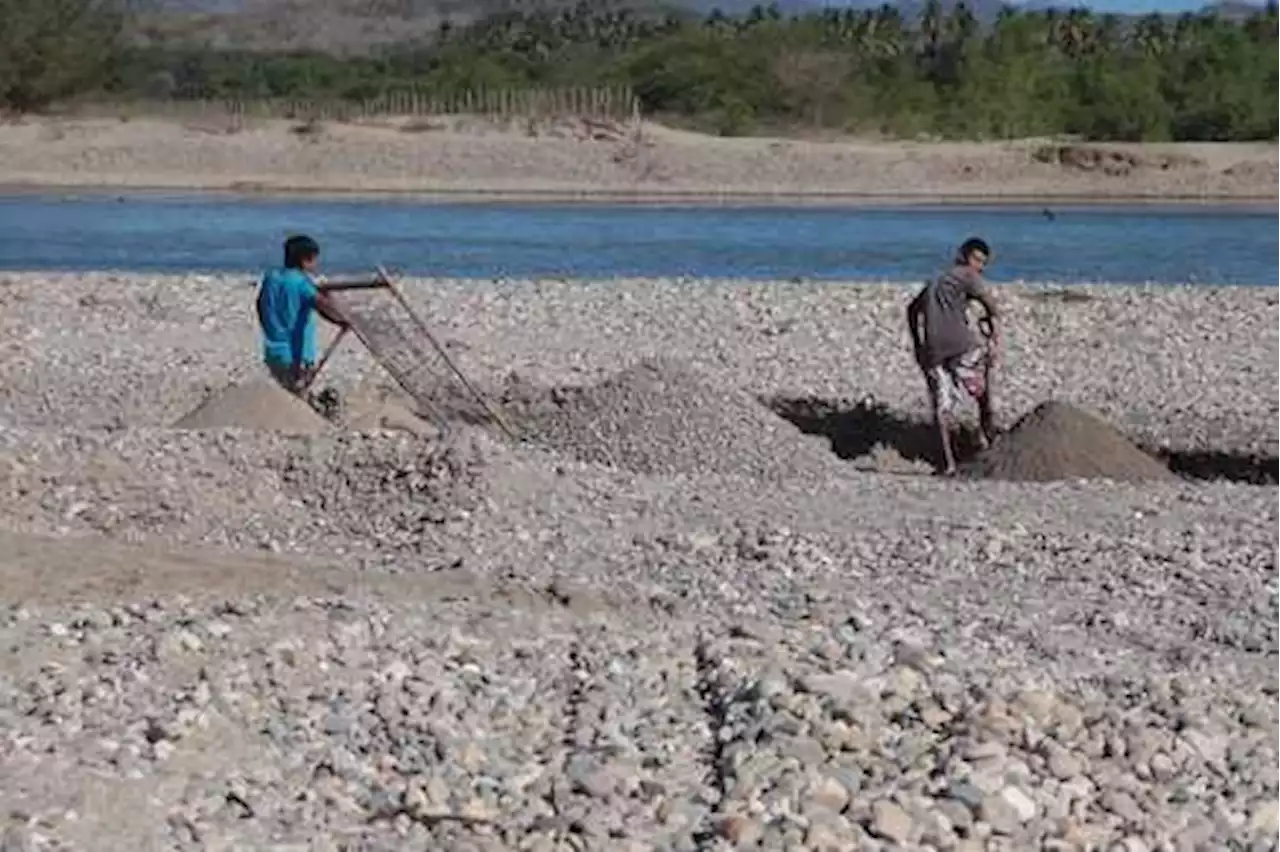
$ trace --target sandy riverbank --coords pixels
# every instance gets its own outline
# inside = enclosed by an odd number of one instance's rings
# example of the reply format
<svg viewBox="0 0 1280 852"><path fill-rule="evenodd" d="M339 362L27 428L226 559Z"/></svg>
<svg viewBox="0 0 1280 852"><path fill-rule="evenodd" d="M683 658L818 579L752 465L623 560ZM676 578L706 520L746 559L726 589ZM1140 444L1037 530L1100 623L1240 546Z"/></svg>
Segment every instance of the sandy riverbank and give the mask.
<svg viewBox="0 0 1280 852"><path fill-rule="evenodd" d="M9 807L5 841L38 849L240 848L529 850L534 849L1184 849L1264 846L1277 832L1276 528L1277 296L1260 288L1002 288L1010 314L1008 366L1000 381L1006 423L1049 397L1094 409L1143 444L1252 456L1271 484L1158 477L1145 483L941 481L910 453L925 396L901 337L905 289L889 285L684 282L405 282L464 370L531 430L524 444L460 424L447 440L422 432L365 352L345 344L323 378L345 405L334 420L273 403L270 389L228 397L258 377L249 278L115 274L0 274L0 643L1 796ZM199 422L240 419L257 430L172 428L210 397ZM800 433L805 417L842 425L829 435Z"/></svg>
<svg viewBox="0 0 1280 852"><path fill-rule="evenodd" d="M413 193L450 198L502 197L536 199L610 198L648 201L713 199L780 200L804 203L985 201L989 202L1152 201L1273 202L1277 197L1277 150L1274 144L1120 145L1086 146L1038 141L983 143L934 143L717 138L646 124L639 133L596 139L579 138L572 126L510 130L475 120L441 119L435 123L386 121L376 125L325 124L305 134L289 122L260 122L238 127L224 120L86 119L67 118L0 125L0 187L204 190L251 192Z"/></svg>

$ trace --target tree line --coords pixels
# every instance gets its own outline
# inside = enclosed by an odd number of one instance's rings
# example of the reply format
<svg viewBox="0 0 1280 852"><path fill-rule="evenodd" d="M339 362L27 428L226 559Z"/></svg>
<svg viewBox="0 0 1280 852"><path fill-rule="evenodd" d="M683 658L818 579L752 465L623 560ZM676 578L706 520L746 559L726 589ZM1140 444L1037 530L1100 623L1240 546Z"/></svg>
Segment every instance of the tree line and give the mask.
<svg viewBox="0 0 1280 852"><path fill-rule="evenodd" d="M127 16L110 0L0 0L0 106L16 111L37 110L72 96L366 99L409 89L446 98L465 90L554 86L630 85L647 114L726 135L806 129L977 139L1069 134L1095 140L1252 140L1277 138L1277 66L1270 57L1278 39L1275 1L1240 19L1208 13L1132 18L1073 10L1025 11L1006 6L991 22L981 23L962 2L947 10L930 0L917 21L906 21L898 8L828 10L790 18L765 5L744 16L690 14L594 4L503 11L466 24L442 25L435 39L348 58L318 53L275 54L166 44L129 44Z"/></svg>

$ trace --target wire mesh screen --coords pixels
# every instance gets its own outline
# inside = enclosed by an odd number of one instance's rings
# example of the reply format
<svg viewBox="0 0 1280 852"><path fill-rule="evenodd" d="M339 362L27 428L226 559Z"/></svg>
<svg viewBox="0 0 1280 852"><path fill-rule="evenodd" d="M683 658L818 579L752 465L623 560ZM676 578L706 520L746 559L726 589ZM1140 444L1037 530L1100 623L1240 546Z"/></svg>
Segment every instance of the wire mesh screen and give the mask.
<svg viewBox="0 0 1280 852"><path fill-rule="evenodd" d="M456 367L437 338L393 285L383 287L345 290L332 293L333 300L349 322L352 330L360 339L375 359L416 403L419 415L432 420L442 431L448 429L451 422L465 422L483 425L495 424L508 430L501 416Z"/></svg>

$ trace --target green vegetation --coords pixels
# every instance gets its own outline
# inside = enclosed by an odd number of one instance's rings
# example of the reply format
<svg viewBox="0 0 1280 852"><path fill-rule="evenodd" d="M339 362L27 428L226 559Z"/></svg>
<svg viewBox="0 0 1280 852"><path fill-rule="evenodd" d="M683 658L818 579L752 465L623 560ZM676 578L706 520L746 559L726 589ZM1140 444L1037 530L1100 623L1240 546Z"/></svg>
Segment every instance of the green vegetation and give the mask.
<svg viewBox="0 0 1280 852"><path fill-rule="evenodd" d="M405 89L446 97L465 89L630 84L646 112L730 135L797 127L967 138L1070 134L1101 140L1273 140L1277 135L1276 7L1273 2L1241 21L1210 14L1129 18L1085 12L1026 12L1006 8L990 25L981 25L961 4L946 14L935 0L927 5L918 24L910 27L896 9L834 10L789 20L770 7L740 18L604 9L585 2L568 9L500 13L463 26L443 26L436 40L345 60L320 54L284 55L166 46L126 49L85 37L89 27L68 10L79 8L101 14L100 0L0 0L0 20L38 19L35 26L0 37L0 42L17 41L22 49L6 58L11 44L0 43L0 99L12 108L29 109L85 89L87 68L101 71L99 90L116 96L362 98Z"/></svg>
<svg viewBox="0 0 1280 852"><path fill-rule="evenodd" d="M97 86L103 73L116 65L120 57L124 19L123 8L98 0L0 0L0 110L24 111L34 109Z"/></svg>

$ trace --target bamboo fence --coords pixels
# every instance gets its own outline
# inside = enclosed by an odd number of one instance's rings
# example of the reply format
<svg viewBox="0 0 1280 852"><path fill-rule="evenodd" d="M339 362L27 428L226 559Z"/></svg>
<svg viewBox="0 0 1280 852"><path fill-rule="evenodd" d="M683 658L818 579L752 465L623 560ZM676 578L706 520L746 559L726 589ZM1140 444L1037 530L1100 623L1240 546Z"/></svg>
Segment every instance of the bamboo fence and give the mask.
<svg viewBox="0 0 1280 852"><path fill-rule="evenodd" d="M130 116L168 116L195 119L227 119L234 122L250 119L280 119L307 122L355 122L371 119L401 117L426 119L438 116L482 116L500 121L574 118L613 123L630 123L639 119L639 101L628 86L605 87L513 88L468 90L447 95L416 91L392 91L367 100L271 98L249 99L187 97L73 104L71 110L79 114Z"/></svg>

